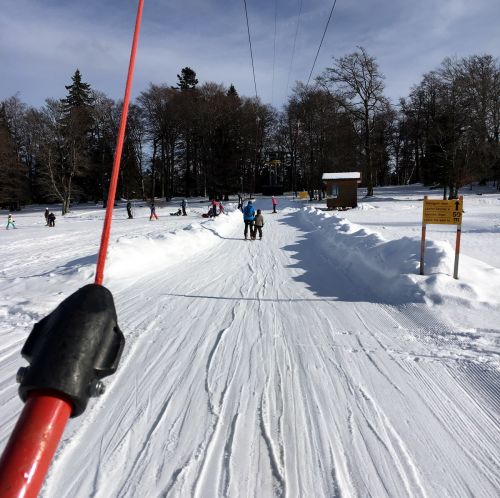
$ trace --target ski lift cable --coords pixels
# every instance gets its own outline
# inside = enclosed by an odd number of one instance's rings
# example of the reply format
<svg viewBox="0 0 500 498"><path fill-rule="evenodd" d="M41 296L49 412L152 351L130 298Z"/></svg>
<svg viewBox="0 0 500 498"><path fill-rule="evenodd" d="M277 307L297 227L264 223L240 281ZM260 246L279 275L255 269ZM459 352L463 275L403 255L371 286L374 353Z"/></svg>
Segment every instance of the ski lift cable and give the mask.
<svg viewBox="0 0 500 498"><path fill-rule="evenodd" d="M250 51L252 68L254 84L256 98L258 99L255 71L254 64L253 52L252 48L251 37L250 32L248 15L247 4L246 0L244 0L244 3L246 20L248 36L249 45Z"/></svg>
<svg viewBox="0 0 500 498"><path fill-rule="evenodd" d="M303 0L299 0L299 8L295 33L290 64L287 81L286 94L288 94L289 84L294 60L294 56L296 47L296 42L298 34L300 24L303 2Z"/></svg>
<svg viewBox="0 0 500 498"><path fill-rule="evenodd" d="M273 60L272 81L272 91L271 104L274 105L274 94L275 72L275 67L276 51L276 47L277 25L277 0L275 0L274 22L274 34L273 55Z"/></svg>
<svg viewBox="0 0 500 498"><path fill-rule="evenodd" d="M328 27L334 11L337 1L338 0L334 0L334 2L329 15L319 46L311 69L306 85L306 89L308 87L313 71L323 43Z"/></svg>

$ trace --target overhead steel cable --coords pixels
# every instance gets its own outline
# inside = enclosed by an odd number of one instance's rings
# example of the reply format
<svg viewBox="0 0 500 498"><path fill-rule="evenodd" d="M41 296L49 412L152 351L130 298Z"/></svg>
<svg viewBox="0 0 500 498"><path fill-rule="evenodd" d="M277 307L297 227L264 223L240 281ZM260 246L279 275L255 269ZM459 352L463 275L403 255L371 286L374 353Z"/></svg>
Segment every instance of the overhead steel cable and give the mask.
<svg viewBox="0 0 500 498"><path fill-rule="evenodd" d="M275 72L275 67L276 51L276 47L277 25L277 0L275 0L275 5L274 26L274 33L273 54L273 64L272 85L272 103L274 106L274 94Z"/></svg>
<svg viewBox="0 0 500 498"><path fill-rule="evenodd" d="M293 64L297 38L299 29L302 9L303 4L303 0L299 0L299 9L297 19L296 29L294 39L291 58L289 71L287 81L286 94L288 94L288 92L290 80Z"/></svg>
<svg viewBox="0 0 500 498"><path fill-rule="evenodd" d="M311 70L306 84L306 88L308 86L319 54L321 48L332 16L337 2L337 0L334 0L333 6L332 7L321 39Z"/></svg>
<svg viewBox="0 0 500 498"><path fill-rule="evenodd" d="M256 81L254 63L253 53L251 39L249 24L248 13L247 8L247 4L246 0L244 0L244 3L245 11L247 28L250 51L252 67L253 77L254 82L255 94L255 95L258 100L258 95Z"/></svg>

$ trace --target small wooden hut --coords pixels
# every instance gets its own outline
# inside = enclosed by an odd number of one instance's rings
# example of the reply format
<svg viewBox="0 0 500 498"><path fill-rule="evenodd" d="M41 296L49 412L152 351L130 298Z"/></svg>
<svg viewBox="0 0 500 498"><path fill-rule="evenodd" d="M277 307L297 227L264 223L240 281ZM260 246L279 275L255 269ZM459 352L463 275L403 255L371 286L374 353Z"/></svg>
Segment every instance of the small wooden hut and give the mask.
<svg viewBox="0 0 500 498"><path fill-rule="evenodd" d="M324 188L326 195L327 207L330 209L336 209L349 207L353 208L357 206L357 191L358 185L361 181L361 177L360 172L343 172L339 173L324 173L322 177Z"/></svg>

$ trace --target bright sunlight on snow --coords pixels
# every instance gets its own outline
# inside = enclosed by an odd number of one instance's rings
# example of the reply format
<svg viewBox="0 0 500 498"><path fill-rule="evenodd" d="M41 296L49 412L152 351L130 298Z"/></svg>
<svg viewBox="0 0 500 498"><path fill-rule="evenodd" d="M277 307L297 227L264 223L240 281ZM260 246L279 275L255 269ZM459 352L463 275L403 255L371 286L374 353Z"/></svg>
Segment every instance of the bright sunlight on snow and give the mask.
<svg viewBox="0 0 500 498"><path fill-rule="evenodd" d="M157 204L158 221L149 221L147 204L136 202L134 219L128 220L122 203L115 210L105 284L114 294L119 322L127 341L118 373L106 380L107 390L101 398L91 400L84 416L70 420L41 493L45 497L248 497L461 496L492 497L500 494L500 192L487 187L464 188L463 228L458 280L453 279L455 227L443 225L428 225L424 276L419 275L420 241L423 195L439 199L441 193L419 186L378 188L373 199L361 199L357 208L340 212L325 210L324 204L279 197L278 214L271 214L271 198L257 197L255 204L264 213L263 241L243 241L242 213L233 206L213 221L201 217L208 205L189 200L188 217L169 216L179 203ZM55 228L45 227L44 206L30 206L14 216L17 229L2 229L0 251L0 440L3 449L22 407L15 380L17 369L26 364L19 352L32 327L75 290L92 281L104 212L99 206L76 205L67 217L57 216Z"/></svg>

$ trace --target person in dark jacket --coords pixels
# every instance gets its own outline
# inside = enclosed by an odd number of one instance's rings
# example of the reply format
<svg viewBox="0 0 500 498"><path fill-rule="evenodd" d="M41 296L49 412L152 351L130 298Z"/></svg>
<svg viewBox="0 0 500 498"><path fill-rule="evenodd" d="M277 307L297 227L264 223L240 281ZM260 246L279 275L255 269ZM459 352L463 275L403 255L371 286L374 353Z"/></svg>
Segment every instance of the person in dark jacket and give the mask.
<svg viewBox="0 0 500 498"><path fill-rule="evenodd" d="M48 208L46 208L44 214L44 215L46 222L46 226L48 226L48 222L49 212Z"/></svg>
<svg viewBox="0 0 500 498"><path fill-rule="evenodd" d="M56 218L54 213L52 212L51 211L48 217L48 226L51 227L55 227L55 220Z"/></svg>
<svg viewBox="0 0 500 498"><path fill-rule="evenodd" d="M130 201L128 201L126 205L127 212L128 216L128 219L133 219L132 209L132 205Z"/></svg>
<svg viewBox="0 0 500 498"><path fill-rule="evenodd" d="M186 199L183 199L181 203L182 213L183 216L187 216L186 210L187 204L187 203Z"/></svg>
<svg viewBox="0 0 500 498"><path fill-rule="evenodd" d="M252 201L248 201L247 205L243 208L243 217L245 225L244 235L245 241L247 238L248 232L250 229L250 237L254 236L253 235L253 226L255 218L255 209L253 205Z"/></svg>

